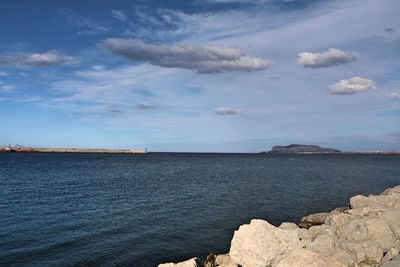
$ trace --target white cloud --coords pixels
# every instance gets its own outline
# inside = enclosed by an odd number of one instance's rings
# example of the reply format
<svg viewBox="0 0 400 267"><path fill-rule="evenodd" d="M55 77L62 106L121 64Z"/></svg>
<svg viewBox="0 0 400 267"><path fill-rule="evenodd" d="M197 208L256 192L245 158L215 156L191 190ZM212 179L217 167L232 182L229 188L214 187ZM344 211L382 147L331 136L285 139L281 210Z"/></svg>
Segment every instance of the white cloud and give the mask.
<svg viewBox="0 0 400 267"><path fill-rule="evenodd" d="M244 110L230 107L219 107L214 110L215 114L220 115L237 115L242 113L243 111Z"/></svg>
<svg viewBox="0 0 400 267"><path fill-rule="evenodd" d="M393 92L388 95L388 96L393 99L400 99L400 92Z"/></svg>
<svg viewBox="0 0 400 267"><path fill-rule="evenodd" d="M348 79L344 79L330 86L329 89L333 94L343 95L347 95L354 94L360 92L371 90L376 88L375 84L372 80L359 77L356 76Z"/></svg>
<svg viewBox="0 0 400 267"><path fill-rule="evenodd" d="M110 38L102 42L103 47L118 55L126 57L132 60L144 61L156 65L169 68L181 68L194 70L199 73L216 73L234 71L255 71L264 69L271 65L272 61L260 58L254 58L247 55L242 51L238 49L226 48L214 46L185 45L177 46L147 44L140 40L134 39L116 39Z"/></svg>
<svg viewBox="0 0 400 267"><path fill-rule="evenodd" d="M127 19L126 13L123 10L119 9L112 9L111 11L111 15L112 17L121 21L126 21Z"/></svg>
<svg viewBox="0 0 400 267"><path fill-rule="evenodd" d="M27 55L18 55L4 56L0 56L0 66L5 65L24 64L22 65L38 66L42 67L59 65L66 63L75 63L78 61L77 58L67 55L61 54L57 51L53 50L54 51L50 51L43 53L35 53Z"/></svg>
<svg viewBox="0 0 400 267"><path fill-rule="evenodd" d="M75 62L78 60L77 59L71 56L60 54L59 52L55 51L47 51L49 52L41 53L35 53L25 57L22 62L23 64L37 66L50 66L59 65L65 63L70 63Z"/></svg>
<svg viewBox="0 0 400 267"><path fill-rule="evenodd" d="M352 52L340 50L341 49L331 48L326 51L321 53L304 52L298 53L297 64L302 65L307 68L316 68L334 66L351 62L356 60L360 55L356 52Z"/></svg>
<svg viewBox="0 0 400 267"><path fill-rule="evenodd" d="M0 72L0 77L4 77L9 76L9 73L1 71ZM1 65L1 64L0 63L0 65Z"/></svg>
<svg viewBox="0 0 400 267"><path fill-rule="evenodd" d="M13 86L6 84L4 84L4 83L0 81L0 92L9 92L13 90L14 88Z"/></svg>
<svg viewBox="0 0 400 267"><path fill-rule="evenodd" d="M14 101L24 103L37 102L43 99L42 98L41 96L35 96L25 95L15 99Z"/></svg>

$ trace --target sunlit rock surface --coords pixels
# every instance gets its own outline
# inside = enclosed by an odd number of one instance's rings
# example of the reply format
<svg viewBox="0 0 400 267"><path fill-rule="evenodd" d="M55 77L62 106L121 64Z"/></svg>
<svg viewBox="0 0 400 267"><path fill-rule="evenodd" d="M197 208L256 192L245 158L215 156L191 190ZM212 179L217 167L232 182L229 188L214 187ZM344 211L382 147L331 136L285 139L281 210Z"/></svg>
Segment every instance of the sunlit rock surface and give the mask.
<svg viewBox="0 0 400 267"><path fill-rule="evenodd" d="M231 244L229 254L218 255L210 254L204 264L205 267L322 267L330 266L335 267L374 267L378 266L387 267L400 267L400 186L388 189L379 195L361 196L355 196L350 199L350 208L338 208L330 212L318 213L303 217L299 225L292 223L283 223L278 227L271 225L266 220L252 219L250 223L241 226L235 231ZM158 267L196 267L201 266L196 258L177 264L162 264Z"/></svg>

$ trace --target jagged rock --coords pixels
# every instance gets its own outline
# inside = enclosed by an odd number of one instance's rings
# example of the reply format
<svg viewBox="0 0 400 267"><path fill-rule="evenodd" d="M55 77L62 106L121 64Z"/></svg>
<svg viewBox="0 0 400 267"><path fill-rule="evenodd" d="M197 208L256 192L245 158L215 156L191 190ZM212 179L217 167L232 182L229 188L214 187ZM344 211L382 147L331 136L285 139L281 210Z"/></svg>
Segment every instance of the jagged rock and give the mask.
<svg viewBox="0 0 400 267"><path fill-rule="evenodd" d="M287 230L297 230L295 231L299 230L299 226L298 226L294 223L287 222L283 222L279 227L280 229Z"/></svg>
<svg viewBox="0 0 400 267"><path fill-rule="evenodd" d="M374 195L368 196L369 197L359 195L355 196L350 199L350 205L351 209L355 209L365 207L369 207L374 209L378 211L382 211L390 209L396 209L400 208L400 194L389 194L387 195L382 195L372 196Z"/></svg>
<svg viewBox="0 0 400 267"><path fill-rule="evenodd" d="M346 267L346 265L330 257L326 257L312 251L306 249L300 248L296 248L298 249L293 250L289 255L282 259L278 262L271 265L274 267L328 267L326 266L333 267Z"/></svg>
<svg viewBox="0 0 400 267"><path fill-rule="evenodd" d="M334 239L332 236L325 234L321 234L316 237L313 242L310 243L307 247L307 249L323 255L328 256L333 253L334 249Z"/></svg>
<svg viewBox="0 0 400 267"><path fill-rule="evenodd" d="M206 258L205 262L204 263L204 267L215 267L215 260L217 255L213 253L210 253Z"/></svg>
<svg viewBox="0 0 400 267"><path fill-rule="evenodd" d="M400 256L398 256L389 261L381 265L381 267L399 267L400 265Z"/></svg>
<svg viewBox="0 0 400 267"><path fill-rule="evenodd" d="M361 264L364 266L375 266L380 263L384 253L382 248L378 242L371 240L366 241L344 241L339 243L338 246L346 251L350 252L355 255L357 260L357 264Z"/></svg>
<svg viewBox="0 0 400 267"><path fill-rule="evenodd" d="M244 267L264 267L270 265L276 258L281 257L283 253L288 253L294 249L303 247L299 237L298 232L294 230L284 230L274 226L263 220L254 219L249 223L251 224L242 225L234 234L231 244L230 252L229 253L233 262Z"/></svg>
<svg viewBox="0 0 400 267"><path fill-rule="evenodd" d="M215 260L216 267L238 267L238 265L234 263L233 262L229 254L221 254L223 255L218 255Z"/></svg>
<svg viewBox="0 0 400 267"><path fill-rule="evenodd" d="M158 267L201 267L201 264L199 259L197 258L193 258L186 261L178 263L169 263L159 264Z"/></svg>
<svg viewBox="0 0 400 267"><path fill-rule="evenodd" d="M382 263L385 263L390 261L394 258L399 255L399 250L395 248L391 248L382 259Z"/></svg>
<svg viewBox="0 0 400 267"><path fill-rule="evenodd" d="M302 228L293 223L282 223L278 228L263 220L252 220L249 224L243 225L236 231L232 240L229 254L220 255L210 254L204 263L204 267L314 267L334 267L338 266L355 267L400 267L400 185L386 190L378 196L355 196L350 199L350 209L340 208L328 213L320 213L303 217L301 224ZM176 264L169 264L159 265L159 267L199 267L198 259L194 258L188 261Z"/></svg>
<svg viewBox="0 0 400 267"><path fill-rule="evenodd" d="M400 241L400 210L390 210L382 212L378 215L382 218L387 221L390 227L394 233L396 237L396 239L399 239Z"/></svg>
<svg viewBox="0 0 400 267"><path fill-rule="evenodd" d="M392 188L389 188L384 191L380 194L378 195L396 195L400 194L400 185L398 185Z"/></svg>
<svg viewBox="0 0 400 267"><path fill-rule="evenodd" d="M367 228L367 240L375 240L381 245L385 252L386 252L391 248L395 246L396 238L387 221L381 218L369 218L365 219L365 224Z"/></svg>
<svg viewBox="0 0 400 267"><path fill-rule="evenodd" d="M327 217L329 213L327 212L321 212L323 213L310 214L312 215L305 216L301 219L299 223L299 227L308 229L309 228L312 226L315 226L324 224Z"/></svg>

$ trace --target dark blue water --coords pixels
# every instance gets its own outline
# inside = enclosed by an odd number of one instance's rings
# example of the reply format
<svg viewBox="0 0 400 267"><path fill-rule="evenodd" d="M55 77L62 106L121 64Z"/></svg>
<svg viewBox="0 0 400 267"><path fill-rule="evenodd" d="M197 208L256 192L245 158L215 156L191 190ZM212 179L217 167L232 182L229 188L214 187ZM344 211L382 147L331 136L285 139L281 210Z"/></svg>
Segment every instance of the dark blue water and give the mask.
<svg viewBox="0 0 400 267"><path fill-rule="evenodd" d="M346 205L349 197L356 194L378 193L386 188L400 183L400 155L282 155L270 156L259 154L169 154L121 155L89 154L2 154L0 159L0 266L155 266L161 262L178 261L195 256L205 257L209 252L228 252L234 229L253 218L262 218L276 224L286 221L296 221L304 215Z"/></svg>

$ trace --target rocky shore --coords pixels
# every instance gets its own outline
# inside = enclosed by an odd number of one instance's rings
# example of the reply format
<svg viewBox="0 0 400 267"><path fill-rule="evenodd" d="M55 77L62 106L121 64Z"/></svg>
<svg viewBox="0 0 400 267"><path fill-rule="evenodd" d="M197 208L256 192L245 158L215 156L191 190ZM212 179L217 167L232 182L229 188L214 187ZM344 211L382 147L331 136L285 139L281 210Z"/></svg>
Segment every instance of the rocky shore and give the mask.
<svg viewBox="0 0 400 267"><path fill-rule="evenodd" d="M234 234L229 253L221 255L210 254L203 264L196 257L180 263L169 263L157 265L160 267L260 267L348 267L352 266L359 267L375 266L390 267L400 267L400 185L388 189L378 195L360 196L351 197L348 208L338 208L330 212L313 214L302 218L298 225L284 221L278 228L264 220L256 219L251 220L249 224L242 225Z"/></svg>

